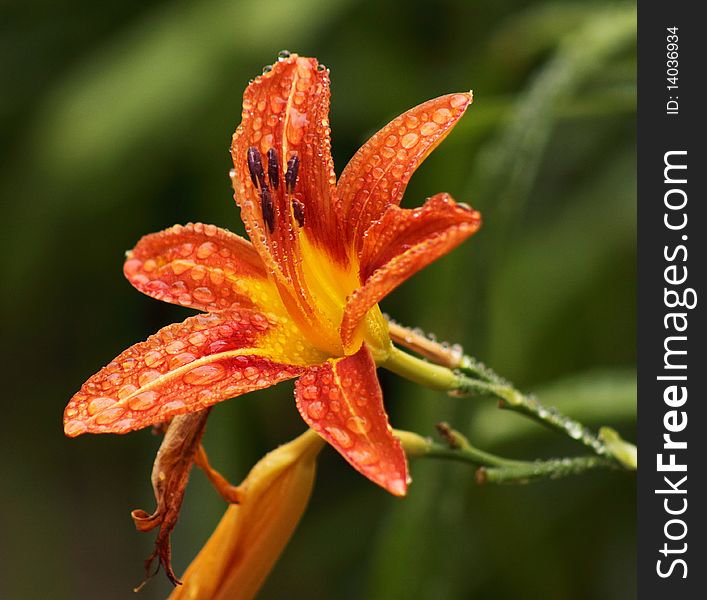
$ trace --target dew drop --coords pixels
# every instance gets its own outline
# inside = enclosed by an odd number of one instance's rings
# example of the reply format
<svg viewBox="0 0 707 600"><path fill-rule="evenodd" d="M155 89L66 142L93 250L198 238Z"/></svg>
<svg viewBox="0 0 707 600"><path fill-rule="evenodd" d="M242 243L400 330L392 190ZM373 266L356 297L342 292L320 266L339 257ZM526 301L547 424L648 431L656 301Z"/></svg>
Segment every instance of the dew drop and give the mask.
<svg viewBox="0 0 707 600"><path fill-rule="evenodd" d="M144 386L158 379L162 375L159 371L152 369L148 369L141 372L138 377L138 383L140 386Z"/></svg>
<svg viewBox="0 0 707 600"><path fill-rule="evenodd" d="M190 277L195 281L201 281L206 276L207 270L203 265L197 265L191 269L190 273Z"/></svg>
<svg viewBox="0 0 707 600"><path fill-rule="evenodd" d="M320 401L316 400L307 405L306 411L310 418L317 420L321 419L327 412L327 407Z"/></svg>
<svg viewBox="0 0 707 600"><path fill-rule="evenodd" d="M454 94L450 100L450 104L453 108L457 108L464 105L469 103L469 96L462 94Z"/></svg>
<svg viewBox="0 0 707 600"><path fill-rule="evenodd" d="M159 279L155 279L147 283L145 287L148 291L155 293L166 293L169 289L169 285L165 282Z"/></svg>
<svg viewBox="0 0 707 600"><path fill-rule="evenodd" d="M87 410L88 414L92 416L101 411L117 403L114 398L106 397L96 397L91 400L87 406Z"/></svg>
<svg viewBox="0 0 707 600"><path fill-rule="evenodd" d="M97 414L95 418L95 422L99 425L106 425L114 422L124 414L125 410L123 407L115 407L113 408L109 408Z"/></svg>
<svg viewBox="0 0 707 600"><path fill-rule="evenodd" d="M187 257L191 255L194 249L193 244L191 243L185 243L180 246L178 251L181 256L186 258Z"/></svg>
<svg viewBox="0 0 707 600"><path fill-rule="evenodd" d="M176 369L192 362L197 358L195 355L189 352L184 352L172 357L169 362L169 369Z"/></svg>
<svg viewBox="0 0 707 600"><path fill-rule="evenodd" d="M166 345L164 349L166 353L174 355L180 352L186 348L186 344L180 340L175 340Z"/></svg>
<svg viewBox="0 0 707 600"><path fill-rule="evenodd" d="M215 299L214 293L207 287L198 287L192 291L194 299L202 303L209 303L214 301Z"/></svg>
<svg viewBox="0 0 707 600"><path fill-rule="evenodd" d="M325 431L333 438L334 442L341 446L343 448L349 448L353 445L353 441L350 436L347 432L337 427L329 426L330 427L325 427Z"/></svg>
<svg viewBox="0 0 707 600"><path fill-rule="evenodd" d="M84 422L77 420L73 420L67 422L64 426L64 431L67 436L74 437L86 432L88 428Z"/></svg>
<svg viewBox="0 0 707 600"><path fill-rule="evenodd" d="M123 371L127 372L132 370L137 364L137 360L133 358L126 358L121 364Z"/></svg>
<svg viewBox="0 0 707 600"><path fill-rule="evenodd" d="M418 133L411 132L403 136L401 140L401 144L403 148L409 149L416 145L419 139Z"/></svg>
<svg viewBox="0 0 707 600"><path fill-rule="evenodd" d="M346 424L347 428L353 432L359 434L365 434L371 430L371 424L366 417L359 416L352 416L347 419Z"/></svg>
<svg viewBox="0 0 707 600"><path fill-rule="evenodd" d="M136 391L138 387L132 384L127 384L119 389L116 395L118 399L123 399L127 397Z"/></svg>
<svg viewBox="0 0 707 600"><path fill-rule="evenodd" d="M205 385L219 381L226 377L226 371L223 366L216 364L211 364L209 365L203 365L195 368L186 373L183 378L184 382L190 385Z"/></svg>
<svg viewBox="0 0 707 600"><path fill-rule="evenodd" d="M149 390L136 395L127 401L128 407L133 410L140 411L145 410L153 406L156 402L160 394L152 390Z"/></svg>
<svg viewBox="0 0 707 600"><path fill-rule="evenodd" d="M443 124L449 121L452 116L451 110L444 108L440 108L433 113L432 118L435 123L439 124Z"/></svg>
<svg viewBox="0 0 707 600"><path fill-rule="evenodd" d="M384 158L389 159L395 156L395 150L390 147L386 146L380 149L381 154Z"/></svg>
<svg viewBox="0 0 707 600"><path fill-rule="evenodd" d="M165 361L165 357L159 352L155 351L151 351L145 354L144 359L145 364L149 367L153 367L158 365Z"/></svg>
<svg viewBox="0 0 707 600"><path fill-rule="evenodd" d="M135 259L129 259L124 265L124 271L128 276L132 276L136 274L141 268L143 264L141 260Z"/></svg>
<svg viewBox="0 0 707 600"><path fill-rule="evenodd" d="M319 388L315 385L308 385L302 389L302 397L306 400L316 400L319 396Z"/></svg>
<svg viewBox="0 0 707 600"><path fill-rule="evenodd" d="M424 136L429 136L435 133L438 129L438 125L433 122L426 122L420 129L420 134Z"/></svg>
<svg viewBox="0 0 707 600"><path fill-rule="evenodd" d="M212 283L216 285L220 285L225 279L225 275L222 269L218 268L214 268L209 272L209 276Z"/></svg>
<svg viewBox="0 0 707 600"><path fill-rule="evenodd" d="M204 334L200 332L196 332L191 334L188 339L189 343L195 346L198 346L206 342L208 338Z"/></svg>
<svg viewBox="0 0 707 600"><path fill-rule="evenodd" d="M203 243L197 248L196 253L197 258L201 259L205 259L218 251L218 247L214 242L208 241Z"/></svg>
<svg viewBox="0 0 707 600"><path fill-rule="evenodd" d="M185 272L192 268L192 266L190 263L180 260L174 260L170 265L173 272L176 276L179 276Z"/></svg>
<svg viewBox="0 0 707 600"><path fill-rule="evenodd" d="M350 450L349 453L350 458L358 464L363 466L367 466L375 463L378 459L377 453L373 449L366 447L358 447L358 448Z"/></svg>

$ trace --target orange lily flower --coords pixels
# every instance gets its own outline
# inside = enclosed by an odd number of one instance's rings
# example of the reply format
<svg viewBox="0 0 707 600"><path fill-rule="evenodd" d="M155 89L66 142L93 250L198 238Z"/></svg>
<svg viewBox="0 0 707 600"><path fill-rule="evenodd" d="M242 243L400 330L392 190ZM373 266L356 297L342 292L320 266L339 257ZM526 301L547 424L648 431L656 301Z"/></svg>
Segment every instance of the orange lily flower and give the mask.
<svg viewBox="0 0 707 600"><path fill-rule="evenodd" d="M456 93L430 100L402 114L372 137L353 157L337 182L330 153L329 102L329 73L315 59L287 55L249 85L244 94L242 121L233 137L231 179L250 241L212 225L188 224L143 237L128 255L123 271L133 286L149 296L206 312L164 328L140 344L130 347L88 380L68 404L64 414L64 431L69 437L87 433L124 433L204 409L218 402L295 377L296 404L303 419L361 473L396 496L405 495L409 477L404 451L390 429L375 368L390 361L394 351L378 302L411 275L458 245L480 227L480 213L454 202L446 193L433 196L420 208L402 209L398 206L413 171L446 136L472 101L471 93Z"/></svg>

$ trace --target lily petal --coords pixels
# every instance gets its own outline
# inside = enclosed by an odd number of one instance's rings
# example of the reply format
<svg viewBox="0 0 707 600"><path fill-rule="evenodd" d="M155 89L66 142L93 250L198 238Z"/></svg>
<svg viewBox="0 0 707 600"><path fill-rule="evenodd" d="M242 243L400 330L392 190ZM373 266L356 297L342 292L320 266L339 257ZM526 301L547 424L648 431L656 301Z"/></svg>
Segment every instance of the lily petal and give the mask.
<svg viewBox="0 0 707 600"><path fill-rule="evenodd" d="M284 311L277 289L268 278L264 264L250 242L226 230L210 225L188 223L184 226L177 225L160 232L144 236L127 256L123 272L132 285L147 295L160 300L209 312L213 312L236 308L253 308L257 306L282 315Z"/></svg>
<svg viewBox="0 0 707 600"><path fill-rule="evenodd" d="M404 496L407 489L408 477L407 464L400 442L393 436L383 404L382 394L376 374L376 365L365 343L356 354L338 359L332 359L321 365L310 368L294 385L298 410L306 422L325 439L355 468L372 481L396 496Z"/></svg>
<svg viewBox="0 0 707 600"><path fill-rule="evenodd" d="M320 363L325 357L315 349L305 344L293 324L285 318L252 310L240 309L218 313L202 314L162 329L146 341L130 347L86 382L69 403L64 414L64 428L66 435L72 437L85 433L124 433L166 420L176 415L203 409L225 399L270 386L301 374L308 365Z"/></svg>
<svg viewBox="0 0 707 600"><path fill-rule="evenodd" d="M365 313L405 280L432 262L450 251L479 229L482 219L478 212L458 204L447 194L442 193L431 197L422 207L414 209L403 209L391 204L381 218L366 231L360 256L362 286L348 297L340 330L343 343L348 344Z"/></svg>
<svg viewBox="0 0 707 600"><path fill-rule="evenodd" d="M347 258L339 221L335 209L335 177L330 150L329 105L329 77L327 69L320 69L316 59L293 55L274 64L270 71L255 79L244 92L242 121L233 137L231 151L234 165L232 180L236 199L250 239L269 270L273 273L288 310L306 331L330 331L334 326L320 309L308 287L302 268L302 236L307 237L307 244L322 248L328 256L343 264ZM333 346L332 340L321 340L321 346Z"/></svg>
<svg viewBox="0 0 707 600"><path fill-rule="evenodd" d="M363 234L374 221L378 220L390 204L399 205L408 182L416 169L432 151L448 134L464 113L472 101L472 92L445 95L428 101L415 107L399 116L379 131L358 150L342 173L338 183L338 213L347 217L344 226L348 242L359 252L363 243Z"/></svg>

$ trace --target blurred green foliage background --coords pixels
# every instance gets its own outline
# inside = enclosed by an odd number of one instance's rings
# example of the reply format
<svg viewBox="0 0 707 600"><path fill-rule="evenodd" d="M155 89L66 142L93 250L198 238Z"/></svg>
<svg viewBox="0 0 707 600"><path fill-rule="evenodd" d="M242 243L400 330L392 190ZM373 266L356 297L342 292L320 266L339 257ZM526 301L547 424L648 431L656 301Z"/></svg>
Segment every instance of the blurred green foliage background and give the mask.
<svg viewBox="0 0 707 600"><path fill-rule="evenodd" d="M142 297L121 277L122 254L144 234L188 221L210 222L243 232L228 180L230 136L239 121L241 95L248 81L283 48L317 57L332 70L333 150L338 173L367 136L405 109L440 94L474 88L476 101L459 126L414 176L403 204L416 205L441 190L483 211L485 227L462 247L406 283L385 301L382 308L403 323L419 326L458 343L518 385L592 425L611 424L630 440L635 436L635 108L636 102L635 5L622 2L509 1L241 0L86 2L29 1L1 8L0 189L3 205L3 460L0 469L0 595L4 598L127 599L142 575L142 560L152 549L152 536L134 532L129 509L154 507L148 475L159 440L146 431L124 436L63 437L60 414L82 382L126 347L190 312ZM262 598L357 599L625 599L635 595L635 480L630 475L604 472L523 487L476 487L468 466L438 462L413 463L414 482L407 500L394 499L364 480L327 448L309 511L262 593ZM394 426L433 435L434 423L445 418L483 448L522 459L572 453L576 446L515 416L497 412L489 399L453 399L380 373L386 401ZM303 430L288 383L216 406L204 441L215 465L237 482L260 455ZM225 506L195 470L173 541L177 573L183 570L212 530ZM146 600L166 597L170 585L159 575L140 594Z"/></svg>

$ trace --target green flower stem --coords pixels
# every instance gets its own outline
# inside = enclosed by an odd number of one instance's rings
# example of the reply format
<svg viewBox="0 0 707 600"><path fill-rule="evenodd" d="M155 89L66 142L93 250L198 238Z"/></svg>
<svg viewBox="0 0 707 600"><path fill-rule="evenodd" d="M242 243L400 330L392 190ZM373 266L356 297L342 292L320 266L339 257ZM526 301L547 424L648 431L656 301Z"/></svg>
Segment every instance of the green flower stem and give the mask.
<svg viewBox="0 0 707 600"><path fill-rule="evenodd" d="M548 428L564 434L589 448L599 457L608 457L626 469L635 470L637 463L635 446L621 439L615 431L607 429L608 435L597 435L579 422L560 413L557 409L544 407L533 396L523 394L489 368L472 358L460 353L456 370L438 364L434 364L394 347L388 359L380 365L401 376L426 387L437 390L445 391L454 396L466 396L475 394L490 395L499 398L499 407L528 417ZM410 336L402 338L395 336L395 340L402 344L420 347L412 342ZM440 351L441 356L449 357L445 352ZM434 352L429 352L428 356L434 356ZM432 345L437 343L429 340ZM439 344L440 349L446 348Z"/></svg>
<svg viewBox="0 0 707 600"><path fill-rule="evenodd" d="M476 472L476 483L495 483L499 484L520 483L526 483L546 478L553 479L558 479L570 476L582 474L590 470L599 469L614 469L618 468L613 460L593 455L568 458L554 459L532 462L525 466L517 468L492 468L480 467Z"/></svg>
<svg viewBox="0 0 707 600"><path fill-rule="evenodd" d="M547 408L542 405L532 396L524 395L509 384L492 383L463 378L460 387L452 392L461 393L479 393L493 395L499 398L499 408L515 412L524 415L553 430L564 434L588 447L597 455L609 455L606 445L599 437L579 422L564 415L554 408Z"/></svg>
<svg viewBox="0 0 707 600"><path fill-rule="evenodd" d="M434 390L447 391L458 389L461 383L460 376L448 368L428 362L407 353L393 346L391 354L384 362L379 365L409 380Z"/></svg>
<svg viewBox="0 0 707 600"><path fill-rule="evenodd" d="M555 479L582 474L593 469L618 469L617 463L609 458L590 455L570 458L559 458L537 461L519 461L504 458L475 448L458 432L450 428L447 424L441 423L437 427L448 444L441 444L412 432L399 430L394 432L402 444L408 456L414 458L434 458L458 461L473 465L476 469L475 478L477 484L493 483L502 484L521 484L544 479Z"/></svg>

